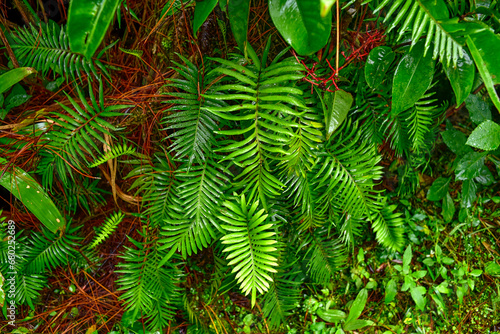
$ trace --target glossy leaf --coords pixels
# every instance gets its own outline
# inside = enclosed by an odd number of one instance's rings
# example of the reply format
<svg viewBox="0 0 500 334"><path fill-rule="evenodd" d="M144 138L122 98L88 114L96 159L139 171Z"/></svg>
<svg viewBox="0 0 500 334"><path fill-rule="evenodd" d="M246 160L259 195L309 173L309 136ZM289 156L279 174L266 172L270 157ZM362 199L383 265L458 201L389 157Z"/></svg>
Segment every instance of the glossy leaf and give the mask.
<svg viewBox="0 0 500 334"><path fill-rule="evenodd" d="M218 0L206 0L202 1L196 2L196 4L193 21L193 32L196 37L196 35L198 30L201 26L206 20L217 4Z"/></svg>
<svg viewBox="0 0 500 334"><path fill-rule="evenodd" d="M455 208L454 202L450 194L446 192L446 196L443 198L442 207L442 212L443 218L445 222L450 222L453 218L456 209Z"/></svg>
<svg viewBox="0 0 500 334"><path fill-rule="evenodd" d="M333 323L346 318L347 316L344 311L336 310L325 310L321 308L317 310L317 312L318 316L322 319L327 322Z"/></svg>
<svg viewBox="0 0 500 334"><path fill-rule="evenodd" d="M9 191L18 199L22 202L25 207L39 219L41 223L45 225L51 232L55 233L59 230L64 230L66 224L65 219L47 194L43 189L30 175L20 168L14 166L13 168L6 171L2 171L3 174L0 178L0 185L7 189ZM0 163L4 164L8 162L4 159L0 157Z"/></svg>
<svg viewBox="0 0 500 334"><path fill-rule="evenodd" d="M474 80L475 74L475 69L474 64L471 58L467 52L463 52L463 57L458 59L456 66L446 65L443 61L445 72L450 82L456 97L456 102L457 106L462 104L469 95L473 87Z"/></svg>
<svg viewBox="0 0 500 334"><path fill-rule="evenodd" d="M492 115L491 108L492 104L488 101L483 100L480 96L472 94L466 98L465 103L471 119L474 123L479 124L487 120L492 120Z"/></svg>
<svg viewBox="0 0 500 334"><path fill-rule="evenodd" d="M444 142L452 152L459 156L472 152L472 149L468 146L466 146L467 137L464 133L454 128L447 130L441 134Z"/></svg>
<svg viewBox="0 0 500 334"><path fill-rule="evenodd" d="M496 108L500 111L500 99L496 92L494 85L500 83L500 63L498 60L498 56L500 53L500 37L487 28L484 28L484 30L477 32L466 37L467 44L471 52L472 56L489 94Z"/></svg>
<svg viewBox="0 0 500 334"><path fill-rule="evenodd" d="M462 184L462 188L461 207L464 208L468 208L472 206L472 205L475 201L477 197L476 193L477 191L477 185L475 181L473 180L464 180Z"/></svg>
<svg viewBox="0 0 500 334"><path fill-rule="evenodd" d="M326 135L327 141L335 131L342 123L346 119L347 114L351 107L353 102L353 98L351 94L346 92L342 90L338 90L334 92L326 92L322 100L324 114L325 116L326 131Z"/></svg>
<svg viewBox="0 0 500 334"><path fill-rule="evenodd" d="M365 66L365 77L368 85L373 89L375 89L382 83L387 71L391 65L395 58L395 54L392 49L386 46L380 46L373 49L370 53L367 59Z"/></svg>
<svg viewBox="0 0 500 334"><path fill-rule="evenodd" d="M466 143L467 145L483 150L496 150L500 145L500 125L490 120L486 120L477 127L470 135Z"/></svg>
<svg viewBox="0 0 500 334"><path fill-rule="evenodd" d="M346 324L355 320L358 319L362 312L365 307L367 300L368 296L368 292L366 289L362 289L358 294L356 298L352 304L349 314L346 320Z"/></svg>
<svg viewBox="0 0 500 334"><path fill-rule="evenodd" d="M38 72L34 68L28 67L19 67L21 68L16 68L9 71L1 75L0 76L0 94L6 91L11 87L29 75Z"/></svg>
<svg viewBox="0 0 500 334"><path fill-rule="evenodd" d="M448 191L449 184L451 180L451 177L446 178L440 177L434 181L427 194L427 199L431 201L438 201L445 197Z"/></svg>
<svg viewBox="0 0 500 334"><path fill-rule="evenodd" d="M92 58L104 37L109 26L114 16L116 10L121 0L87 0L83 1L77 0L72 0L69 7L67 31L69 38L70 47L72 51L83 55L88 59Z"/></svg>
<svg viewBox="0 0 500 334"><path fill-rule="evenodd" d="M429 87L432 81L434 70L434 61L431 54L424 55L424 44L420 41L412 50L406 54L400 62L394 74L393 88L392 113L396 115L413 106L425 93Z"/></svg>
<svg viewBox="0 0 500 334"><path fill-rule="evenodd" d="M329 10L323 18L321 15L321 7L320 0L269 0L269 9L270 15L274 24L285 40L289 44L301 55L306 55L311 54L319 50L325 46L331 33L332 14Z"/></svg>
<svg viewBox="0 0 500 334"><path fill-rule="evenodd" d="M462 157L459 161L456 170L456 180L471 180L478 176L480 176L482 168L484 165L485 153L471 152Z"/></svg>
<svg viewBox="0 0 500 334"><path fill-rule="evenodd" d="M248 25L250 6L250 0L229 0L227 6L229 19L232 32L235 39L241 51L243 52L245 48L245 43L247 40L247 35Z"/></svg>

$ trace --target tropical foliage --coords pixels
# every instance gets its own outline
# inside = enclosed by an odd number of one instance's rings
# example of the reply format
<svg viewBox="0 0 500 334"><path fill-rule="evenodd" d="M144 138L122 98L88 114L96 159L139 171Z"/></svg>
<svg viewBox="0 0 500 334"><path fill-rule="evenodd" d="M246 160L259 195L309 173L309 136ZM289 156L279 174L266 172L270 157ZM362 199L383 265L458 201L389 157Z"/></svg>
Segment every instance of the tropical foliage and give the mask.
<svg viewBox="0 0 500 334"><path fill-rule="evenodd" d="M498 3L494 2L384 0L337 2L322 0L260 0L261 14L247 1L161 1L151 13L134 1L71 1L69 6L67 21L56 22L38 17L27 1L19 9L29 22L15 29L1 22L1 35L10 64L3 66L0 78L0 115L7 125L0 125L1 185L18 200L10 204L7 216L20 224L13 235L5 224L0 252L0 274L15 277L15 293L5 296L4 312L11 301L35 310L52 271L61 269L77 285L76 276L98 277L106 264L114 278L109 288L132 326L140 320L149 331L169 331L181 317L189 317L191 333L220 332L224 325L211 319L211 328L194 310L191 272L200 270L211 277L213 296L231 292L247 297L251 308L257 306L273 330L282 333L306 286L330 287L360 243L372 236L392 259L405 250L401 272L413 275L408 265L412 258L407 217L401 207L418 192L424 174L436 167L430 159L441 139L455 156L446 177L436 178L426 199L441 202L443 220L454 222L456 190L460 201L459 220L471 222L477 197L498 183L500 168L499 96L494 85L500 84ZM369 288L360 287L348 313L327 308L316 313L324 320L337 323L340 331L351 331L376 324L359 318L367 302ZM417 308L424 311L426 299L416 273L401 291L409 290ZM130 41L127 33L141 25L151 25L144 40ZM128 31L117 39L111 25L116 14L116 28ZM39 96L28 96L23 86L45 91ZM466 111L466 132L456 117ZM273 32L254 33L262 28L259 16ZM431 294L442 315L440 294ZM218 35L221 43L215 48L209 37ZM201 259L203 269L189 265ZM10 254L8 233L15 244ZM152 49L144 49L152 37ZM392 176L398 185L387 182ZM145 13L140 20L135 11ZM233 35L225 34L228 25Z"/></svg>

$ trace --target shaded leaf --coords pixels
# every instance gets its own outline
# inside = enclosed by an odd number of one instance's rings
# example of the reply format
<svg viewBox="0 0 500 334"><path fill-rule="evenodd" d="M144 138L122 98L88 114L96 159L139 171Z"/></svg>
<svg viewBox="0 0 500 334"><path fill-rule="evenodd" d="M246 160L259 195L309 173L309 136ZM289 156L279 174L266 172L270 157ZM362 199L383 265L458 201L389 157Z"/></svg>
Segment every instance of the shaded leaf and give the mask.
<svg viewBox="0 0 500 334"><path fill-rule="evenodd" d="M390 47L384 46L378 46L371 51L366 61L365 68L365 76L367 84L373 89L375 89L382 83L387 71L391 65L395 58L395 54Z"/></svg>
<svg viewBox="0 0 500 334"><path fill-rule="evenodd" d="M452 219L454 215L456 209L455 208L454 202L450 194L447 192L445 197L443 198L442 209L442 214L445 221L446 222L450 222Z"/></svg>
<svg viewBox="0 0 500 334"><path fill-rule="evenodd" d="M465 101L467 109L469 113L471 119L474 123L479 124L484 121L492 119L491 107L491 103L484 101L479 95L470 94Z"/></svg>
<svg viewBox="0 0 500 334"><path fill-rule="evenodd" d="M228 11L228 15L232 32L234 36L239 48L243 52L245 48L245 42L247 41L247 37L248 23L250 7L250 0L230 0L227 5Z"/></svg>
<svg viewBox="0 0 500 334"><path fill-rule="evenodd" d="M198 30L208 17L217 4L218 0L206 0L202 1L197 1L196 4L193 21L193 34L196 36Z"/></svg>
<svg viewBox="0 0 500 334"><path fill-rule="evenodd" d="M325 117L326 131L326 139L328 140L334 132L342 123L346 119L347 114L351 107L353 102L353 98L351 94L346 92L342 90L338 90L334 92L325 92L322 102L323 102L323 109Z"/></svg>
<svg viewBox="0 0 500 334"><path fill-rule="evenodd" d="M458 59L456 66L446 65L443 63L445 72L450 82L456 97L456 102L457 106L462 104L466 99L469 95L473 87L474 80L475 74L475 69L474 64L471 58L468 53L464 51L463 57Z"/></svg>
<svg viewBox="0 0 500 334"><path fill-rule="evenodd" d="M451 177L446 178L440 177L434 181L427 194L427 199L431 201L438 201L445 197L448 191L449 184L451 180Z"/></svg>

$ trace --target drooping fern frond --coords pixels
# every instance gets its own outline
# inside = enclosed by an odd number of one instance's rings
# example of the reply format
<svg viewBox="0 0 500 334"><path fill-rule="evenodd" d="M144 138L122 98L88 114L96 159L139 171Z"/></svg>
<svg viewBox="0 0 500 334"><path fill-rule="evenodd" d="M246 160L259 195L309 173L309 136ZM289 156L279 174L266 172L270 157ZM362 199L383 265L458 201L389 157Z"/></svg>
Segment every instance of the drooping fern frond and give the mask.
<svg viewBox="0 0 500 334"><path fill-rule="evenodd" d="M426 136L436 124L436 121L442 112L443 108L436 105L437 99L429 99L436 93L431 92L424 95L420 100L416 102L414 107L408 110L406 114L408 125L408 133L412 142L412 149L417 155L421 154L422 149L425 147L425 142Z"/></svg>
<svg viewBox="0 0 500 334"><path fill-rule="evenodd" d="M382 245L396 251L400 251L404 245L404 231L403 227L404 221L401 213L395 213L396 205L384 205L381 211L375 214L372 218L372 227L376 235L377 241Z"/></svg>
<svg viewBox="0 0 500 334"><path fill-rule="evenodd" d="M181 158L187 157L188 161L188 168L195 162L199 164L203 164L211 153L211 148L215 143L215 139L214 134L218 127L219 118L205 109L208 107L222 107L225 103L208 98L202 98L201 94L205 92L206 88L214 78L213 75L207 75L203 69L199 69L192 63L184 57L180 55L178 56L185 62L184 66L174 62L177 66L174 70L179 74L179 78L170 79L166 87L180 90L180 92L171 92L166 95L175 98L163 102L174 105L168 109L169 115L162 118L162 123L168 126L166 130L171 130L175 131L168 137L175 138L170 149L175 152L175 156Z"/></svg>
<svg viewBox="0 0 500 334"><path fill-rule="evenodd" d="M121 145L117 144L119 145L114 146L107 152L91 164L90 163L89 168L93 168L105 163L110 160L115 159L121 156L126 155L132 155L137 152L135 148L130 146L130 147L125 144Z"/></svg>
<svg viewBox="0 0 500 334"><path fill-rule="evenodd" d="M277 250L273 245L278 242L271 237L276 234L270 229L274 226L269 221L264 209L256 210L260 207L258 199L250 205L246 203L246 196L243 194L232 201L227 200L222 204L225 208L218 217L221 220L226 224L220 224L227 234L221 238L222 244L227 245L223 251L228 253L229 266L233 266L232 272L237 273L236 278L242 291L246 295L251 294L251 302L252 308L255 304L257 292L263 293L269 289L269 282L273 280L270 274L276 272L277 260Z"/></svg>
<svg viewBox="0 0 500 334"><path fill-rule="evenodd" d="M120 256L124 261L117 272L123 274L117 281L119 285L118 289L125 292L119 297L126 302L125 309L133 312L133 316L136 320L142 316L146 318L149 330L162 332L162 329L166 328L175 314L174 310L175 306L180 303L180 298L179 289L176 285L180 283L180 278L179 269L170 261L160 267L161 260L166 256L165 252L159 250L159 245L157 241L157 234L154 230L147 232L150 234L139 233L145 241L139 242L129 237L129 240L135 245L135 249L127 247L125 253Z"/></svg>
<svg viewBox="0 0 500 334"><path fill-rule="evenodd" d="M329 236L327 227L322 227L309 234L308 234L302 244L303 246L307 245L308 247L305 257L307 261L308 273L315 283L326 285L331 282L334 274L342 268L347 259L346 247L343 244L338 238Z"/></svg>
<svg viewBox="0 0 500 334"><path fill-rule="evenodd" d="M165 249L171 248L168 257L176 251L181 252L183 259L208 246L212 240L216 238L217 230L222 231L217 220L216 215L220 208L224 195L224 191L229 183L229 179L218 170L222 170L222 166L208 159L203 165L191 167L187 164L177 170L176 175L180 182L174 199L169 211L169 218L166 219L162 234Z"/></svg>
<svg viewBox="0 0 500 334"><path fill-rule="evenodd" d="M412 32L412 46L416 44L424 34L426 34L425 51L426 55L433 41L434 44L433 53L433 60L439 56L441 63L446 59L448 66L453 59L453 65L456 66L458 58L463 56L463 49L462 47L465 43L465 39L456 34L462 30L458 25L458 18L450 20L448 8L444 0L394 0L385 17L384 23L389 21L392 18L388 31L394 29L397 25L401 23L399 30L399 40L409 27ZM374 11L376 13L385 7L391 1L382 1ZM392 16L396 13L395 17Z"/></svg>
<svg viewBox="0 0 500 334"><path fill-rule="evenodd" d="M123 219L126 216L120 211L112 214L105 220L103 225L99 229L96 233L96 235L90 243L88 248L94 248L96 247L110 236L114 232L118 225Z"/></svg>
<svg viewBox="0 0 500 334"><path fill-rule="evenodd" d="M97 101L91 89L89 89L91 104L86 101L85 97L80 89L76 87L77 92L83 107L78 104L73 98L67 95L67 97L71 104L72 108L59 103L60 107L67 113L59 112L55 112L48 118L53 124L51 130L44 134L42 138L45 141L44 150L48 151L46 158L50 160L49 164L53 163L59 176L63 181L66 173L72 176L74 169L81 171L88 165L90 160L96 161L95 153L100 154L102 150L97 144L107 145L104 134L114 138L113 132L118 130L106 118L122 116L117 110L129 107L126 105L121 105L105 106L102 81L100 82L99 103ZM50 169L44 168L47 173Z"/></svg>
<svg viewBox="0 0 500 334"><path fill-rule="evenodd" d="M300 117L303 109L307 108L301 97L303 91L295 87L296 81L303 77L303 66L293 58L280 61L275 60L270 66L266 66L266 59L259 60L251 48L249 48L254 63L243 66L232 60L214 59L223 66L215 68L215 72L226 76L224 83L213 90L223 94L202 95L206 98L226 101L231 106L223 107L207 107L208 110L221 118L234 124L233 129L218 131L220 134L234 138L228 141L228 145L223 145L219 151L229 154L221 161L228 160L240 167L242 171L234 179L236 188L247 195L249 202L258 199L266 209L268 199L280 195L283 185L273 173L275 162L292 153L287 148L296 135L293 130L301 127L296 122L296 118Z"/></svg>
<svg viewBox="0 0 500 334"><path fill-rule="evenodd" d="M77 77L81 78L83 71L90 79L92 75L98 78L97 68L108 77L111 77L105 66L97 59L88 59L81 55L70 50L68 36L64 27L59 27L55 22L51 21L48 23L41 23L39 27L31 25L16 29L10 36L10 45L16 57L23 66L33 67L44 76L51 70L73 80Z"/></svg>
<svg viewBox="0 0 500 334"><path fill-rule="evenodd" d="M17 274L16 277L16 297L15 295L16 304L20 305L25 303L29 305L32 310L35 310L34 302L40 295L39 291L47 286L47 279L44 275L38 274Z"/></svg>
<svg viewBox="0 0 500 334"><path fill-rule="evenodd" d="M317 189L326 188L317 200L319 212L335 212L338 217L345 217L344 221L348 223L357 219L362 219L366 221L370 221L372 213L380 210L377 200L379 191L375 189L376 181L382 178L382 167L378 166L381 158L377 153L374 144L361 140L362 135L358 129L358 123L353 124L349 121L343 124L325 145L325 153L321 153L321 160L318 164L318 169L315 177L318 181Z"/></svg>

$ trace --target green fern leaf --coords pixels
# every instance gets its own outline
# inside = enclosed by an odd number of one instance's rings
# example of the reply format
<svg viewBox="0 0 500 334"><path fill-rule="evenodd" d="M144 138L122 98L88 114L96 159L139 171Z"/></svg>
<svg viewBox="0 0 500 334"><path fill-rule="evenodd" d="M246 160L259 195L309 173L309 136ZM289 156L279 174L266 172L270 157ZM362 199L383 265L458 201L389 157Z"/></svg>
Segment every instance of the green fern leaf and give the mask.
<svg viewBox="0 0 500 334"><path fill-rule="evenodd" d="M110 160L118 158L119 156L126 155L132 155L136 153L136 151L134 147L129 147L125 144L121 145L123 146L118 145L113 147L106 153L91 164L87 167L92 168L93 168L105 163Z"/></svg>
<svg viewBox="0 0 500 334"><path fill-rule="evenodd" d="M122 212L117 212L112 214L106 219L104 223L98 231L93 239L89 244L89 248L94 248L96 247L111 235L125 216Z"/></svg>
<svg viewBox="0 0 500 334"><path fill-rule="evenodd" d="M273 278L268 274L276 272L277 261L276 254L276 248L272 246L277 241L271 238L276 233L269 231L273 225L267 221L268 215L264 213L264 209L257 211L259 205L259 201L255 201L249 208L246 201L245 194L235 199L236 203L231 201L226 201L222 204L225 208L219 217L225 224L221 225L227 234L221 238L223 244L227 245L223 252L228 252L227 259L231 260L228 265L233 267L232 272L237 273L236 277L241 289L245 295L251 294L251 302L252 308L255 304L257 291L262 294L270 288L269 282Z"/></svg>
<svg viewBox="0 0 500 334"><path fill-rule="evenodd" d="M372 227L376 234L377 241L384 246L396 251L400 251L404 245L404 231L403 227L404 221L402 217L402 214L394 212L396 205L385 205L382 210L373 217L372 218Z"/></svg>
<svg viewBox="0 0 500 334"><path fill-rule="evenodd" d="M221 205L226 185L229 181L227 177L218 171L222 169L222 166L208 159L203 165L192 167L189 171L189 165L187 164L177 170L176 175L180 182L175 199L170 207L169 217L166 221L162 234L164 238L165 245L162 249L172 248L167 258L176 251L180 251L183 258L190 256L203 248L208 247L212 240L216 238L216 230L222 230L215 216Z"/></svg>
<svg viewBox="0 0 500 334"><path fill-rule="evenodd" d="M27 27L16 29L10 36L10 45L16 57L23 66L33 67L45 76L49 70L53 70L58 73L74 80L78 76L81 80L82 72L86 74L89 79L92 75L98 79L97 68L109 78L111 77L105 66L98 59L87 59L82 55L75 53L70 50L68 36L64 27L60 27L55 23L51 21L49 24L42 23L39 27L35 27L31 24Z"/></svg>

